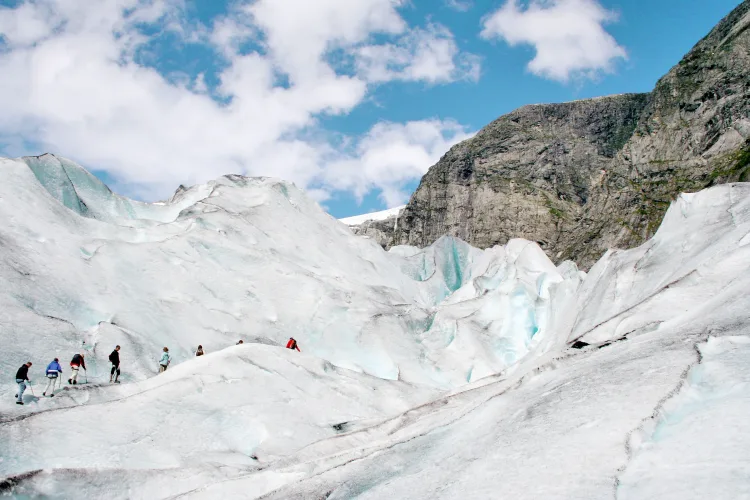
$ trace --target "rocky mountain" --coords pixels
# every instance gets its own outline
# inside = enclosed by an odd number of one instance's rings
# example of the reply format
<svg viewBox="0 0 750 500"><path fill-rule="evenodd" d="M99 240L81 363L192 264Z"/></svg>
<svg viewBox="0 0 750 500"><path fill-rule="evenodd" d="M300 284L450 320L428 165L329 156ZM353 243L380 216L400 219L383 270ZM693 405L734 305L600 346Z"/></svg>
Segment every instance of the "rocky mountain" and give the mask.
<svg viewBox="0 0 750 500"><path fill-rule="evenodd" d="M609 248L637 246L654 234L672 200L683 191L696 191L716 184L749 179L750 171L750 0L743 2L701 41L647 94L629 94L558 104L525 106L492 122L471 139L454 146L424 177L397 222L378 223L378 241L386 247L407 244L425 247L445 234L456 236L480 248L503 244L515 236L537 241L556 263L570 258L587 269Z"/></svg>

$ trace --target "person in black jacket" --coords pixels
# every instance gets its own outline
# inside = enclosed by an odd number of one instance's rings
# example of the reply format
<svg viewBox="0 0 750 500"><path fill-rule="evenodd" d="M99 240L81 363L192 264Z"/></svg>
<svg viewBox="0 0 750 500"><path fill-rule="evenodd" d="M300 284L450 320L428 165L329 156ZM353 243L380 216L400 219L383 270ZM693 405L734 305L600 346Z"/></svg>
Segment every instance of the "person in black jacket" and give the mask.
<svg viewBox="0 0 750 500"><path fill-rule="evenodd" d="M19 368L16 374L16 382L18 385L18 392L16 395L17 400L16 404L23 405L23 394L26 388L26 382L29 381L28 376L28 369L32 366L32 362L27 362Z"/></svg>
<svg viewBox="0 0 750 500"><path fill-rule="evenodd" d="M120 374L120 368L119 370L120 362L119 355L120 347L118 344L109 356L109 359L112 364L110 379L110 383L120 383L118 379ZM114 376L114 381L112 380Z"/></svg>

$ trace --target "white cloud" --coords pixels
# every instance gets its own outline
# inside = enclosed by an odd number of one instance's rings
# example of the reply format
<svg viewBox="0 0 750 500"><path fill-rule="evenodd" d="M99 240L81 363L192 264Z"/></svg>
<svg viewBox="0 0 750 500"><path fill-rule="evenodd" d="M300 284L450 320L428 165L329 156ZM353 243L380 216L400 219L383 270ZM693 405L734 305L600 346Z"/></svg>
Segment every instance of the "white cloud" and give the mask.
<svg viewBox="0 0 750 500"><path fill-rule="evenodd" d="M34 0L13 8L0 8L0 143L17 144L29 141L108 173L140 196L166 197L178 185L202 182L226 173L278 176L295 182L323 201L335 190L350 190L360 196L369 189L383 189L387 200L401 197L400 190L424 172L463 130L454 123L433 121L377 125L362 138L348 138L344 152L334 147L329 133L318 126L319 115L347 113L362 102L374 83L392 80L417 80L430 83L447 82L478 71L478 63L458 50L448 30L410 28L397 11L402 0L258 0L237 4L230 14L208 26L195 26L184 19L181 0L100 0L91 3L74 0ZM213 48L221 65L211 84L204 73L185 78L166 75L138 63L155 33L169 30L187 43L200 43ZM373 35L392 40L399 57L414 56L411 63L396 64L388 74L351 73L329 61L331 51L340 50L353 57L373 43ZM402 158L393 161L380 157L387 148ZM426 37L436 44L432 51L419 42ZM377 140L387 135L389 145Z"/></svg>
<svg viewBox="0 0 750 500"><path fill-rule="evenodd" d="M39 41L48 36L54 27L55 20L52 12L43 5L38 7L31 4L23 4L13 10L5 10L0 17L0 33L2 33L5 40L11 47L30 45Z"/></svg>
<svg viewBox="0 0 750 500"><path fill-rule="evenodd" d="M361 138L348 155L332 154L328 161L328 167L325 171L326 184L337 190L353 192L357 197L362 197L374 188L382 190L381 198L388 207L398 206L406 202L409 195L402 189L405 185L418 179L453 145L472 137L461 125L451 121L427 120L399 124L386 122L377 124L365 137Z"/></svg>
<svg viewBox="0 0 750 500"><path fill-rule="evenodd" d="M459 12L466 12L472 8L473 4L472 0L444 0L446 6L450 8Z"/></svg>
<svg viewBox="0 0 750 500"><path fill-rule="evenodd" d="M268 46L282 70L288 73L294 82L329 74L332 70L322 59L324 54L333 48L350 47L365 42L372 33L399 34L407 31L407 25L395 8L402 4L403 0L315 0L261 0L247 5L244 9L263 30L266 35Z"/></svg>
<svg viewBox="0 0 750 500"><path fill-rule="evenodd" d="M615 14L601 6L597 0L532 0L525 9L520 6L518 0L509 0L506 4L484 19L481 36L486 39L501 38L512 46L526 44L534 46L537 54L528 66L531 72L542 77L566 83L572 78L595 78L599 72L612 72L615 61L627 58L627 53L604 28L604 24L616 20Z"/></svg>
<svg viewBox="0 0 750 500"><path fill-rule="evenodd" d="M394 43L375 45L369 45L357 48L355 57L358 73L368 80L377 82L397 80L412 81L426 81L432 83L466 80L476 81L479 77L480 67L479 57L469 54L461 54L450 31L445 27L438 25L431 25L426 29L414 29Z"/></svg>

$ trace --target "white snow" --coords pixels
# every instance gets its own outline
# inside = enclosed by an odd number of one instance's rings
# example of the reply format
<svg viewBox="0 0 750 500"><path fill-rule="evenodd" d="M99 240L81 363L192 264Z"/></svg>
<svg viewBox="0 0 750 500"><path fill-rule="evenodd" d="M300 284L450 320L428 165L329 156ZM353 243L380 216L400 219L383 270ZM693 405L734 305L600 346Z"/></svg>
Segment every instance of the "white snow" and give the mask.
<svg viewBox="0 0 750 500"><path fill-rule="evenodd" d="M633 456L619 482L618 493L621 499L662 498L699 499L710 498L750 498L750 464L748 460L750 441L746 420L750 410L750 336L711 338L706 343L697 346L703 359L687 373L685 384L674 398L668 400L648 427L635 435L631 442Z"/></svg>
<svg viewBox="0 0 750 500"><path fill-rule="evenodd" d="M368 221L381 221L393 216L398 216L405 207L405 205L403 205L380 211L378 211L360 215L343 218L339 219L339 221L349 226L359 225Z"/></svg>
<svg viewBox="0 0 750 500"><path fill-rule="evenodd" d="M749 496L750 306L750 184L731 184L678 198L655 237L638 249L608 252L587 275L568 262L555 266L535 243L519 240L483 251L446 236L427 248L397 247L386 252L329 216L292 185L279 180L230 176L180 192L168 202L149 205L119 197L74 163L49 155L37 159L0 160L0 337L1 341L0 474L0 492L20 497L81 498L479 498L745 498ZM67 375L70 356L81 349L86 354L89 384L63 387L54 398L40 398L44 366L57 355ZM36 395L27 390L24 407L13 404L15 370L29 359ZM108 354L120 343L123 385L108 385ZM175 359L167 372L156 376L156 360L166 344ZM282 348L292 334L299 342L302 353ZM192 357L198 343L208 355Z"/></svg>

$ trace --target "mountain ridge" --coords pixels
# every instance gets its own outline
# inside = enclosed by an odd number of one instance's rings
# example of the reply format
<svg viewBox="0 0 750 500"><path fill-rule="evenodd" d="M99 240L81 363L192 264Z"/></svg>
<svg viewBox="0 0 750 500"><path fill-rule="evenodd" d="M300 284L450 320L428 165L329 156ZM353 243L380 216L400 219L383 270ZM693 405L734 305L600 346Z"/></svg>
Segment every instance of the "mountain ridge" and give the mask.
<svg viewBox="0 0 750 500"><path fill-rule="evenodd" d="M454 146L426 173L397 221L379 222L375 228L354 228L361 234L377 234L376 240L386 248L405 244L424 247L447 233L483 249L520 237L537 242L556 263L571 259L587 270L608 248L632 248L652 237L670 204L680 193L750 178L750 67L750 1L744 1L729 14L645 94L622 94L561 103L526 105L496 119L471 138Z"/></svg>

